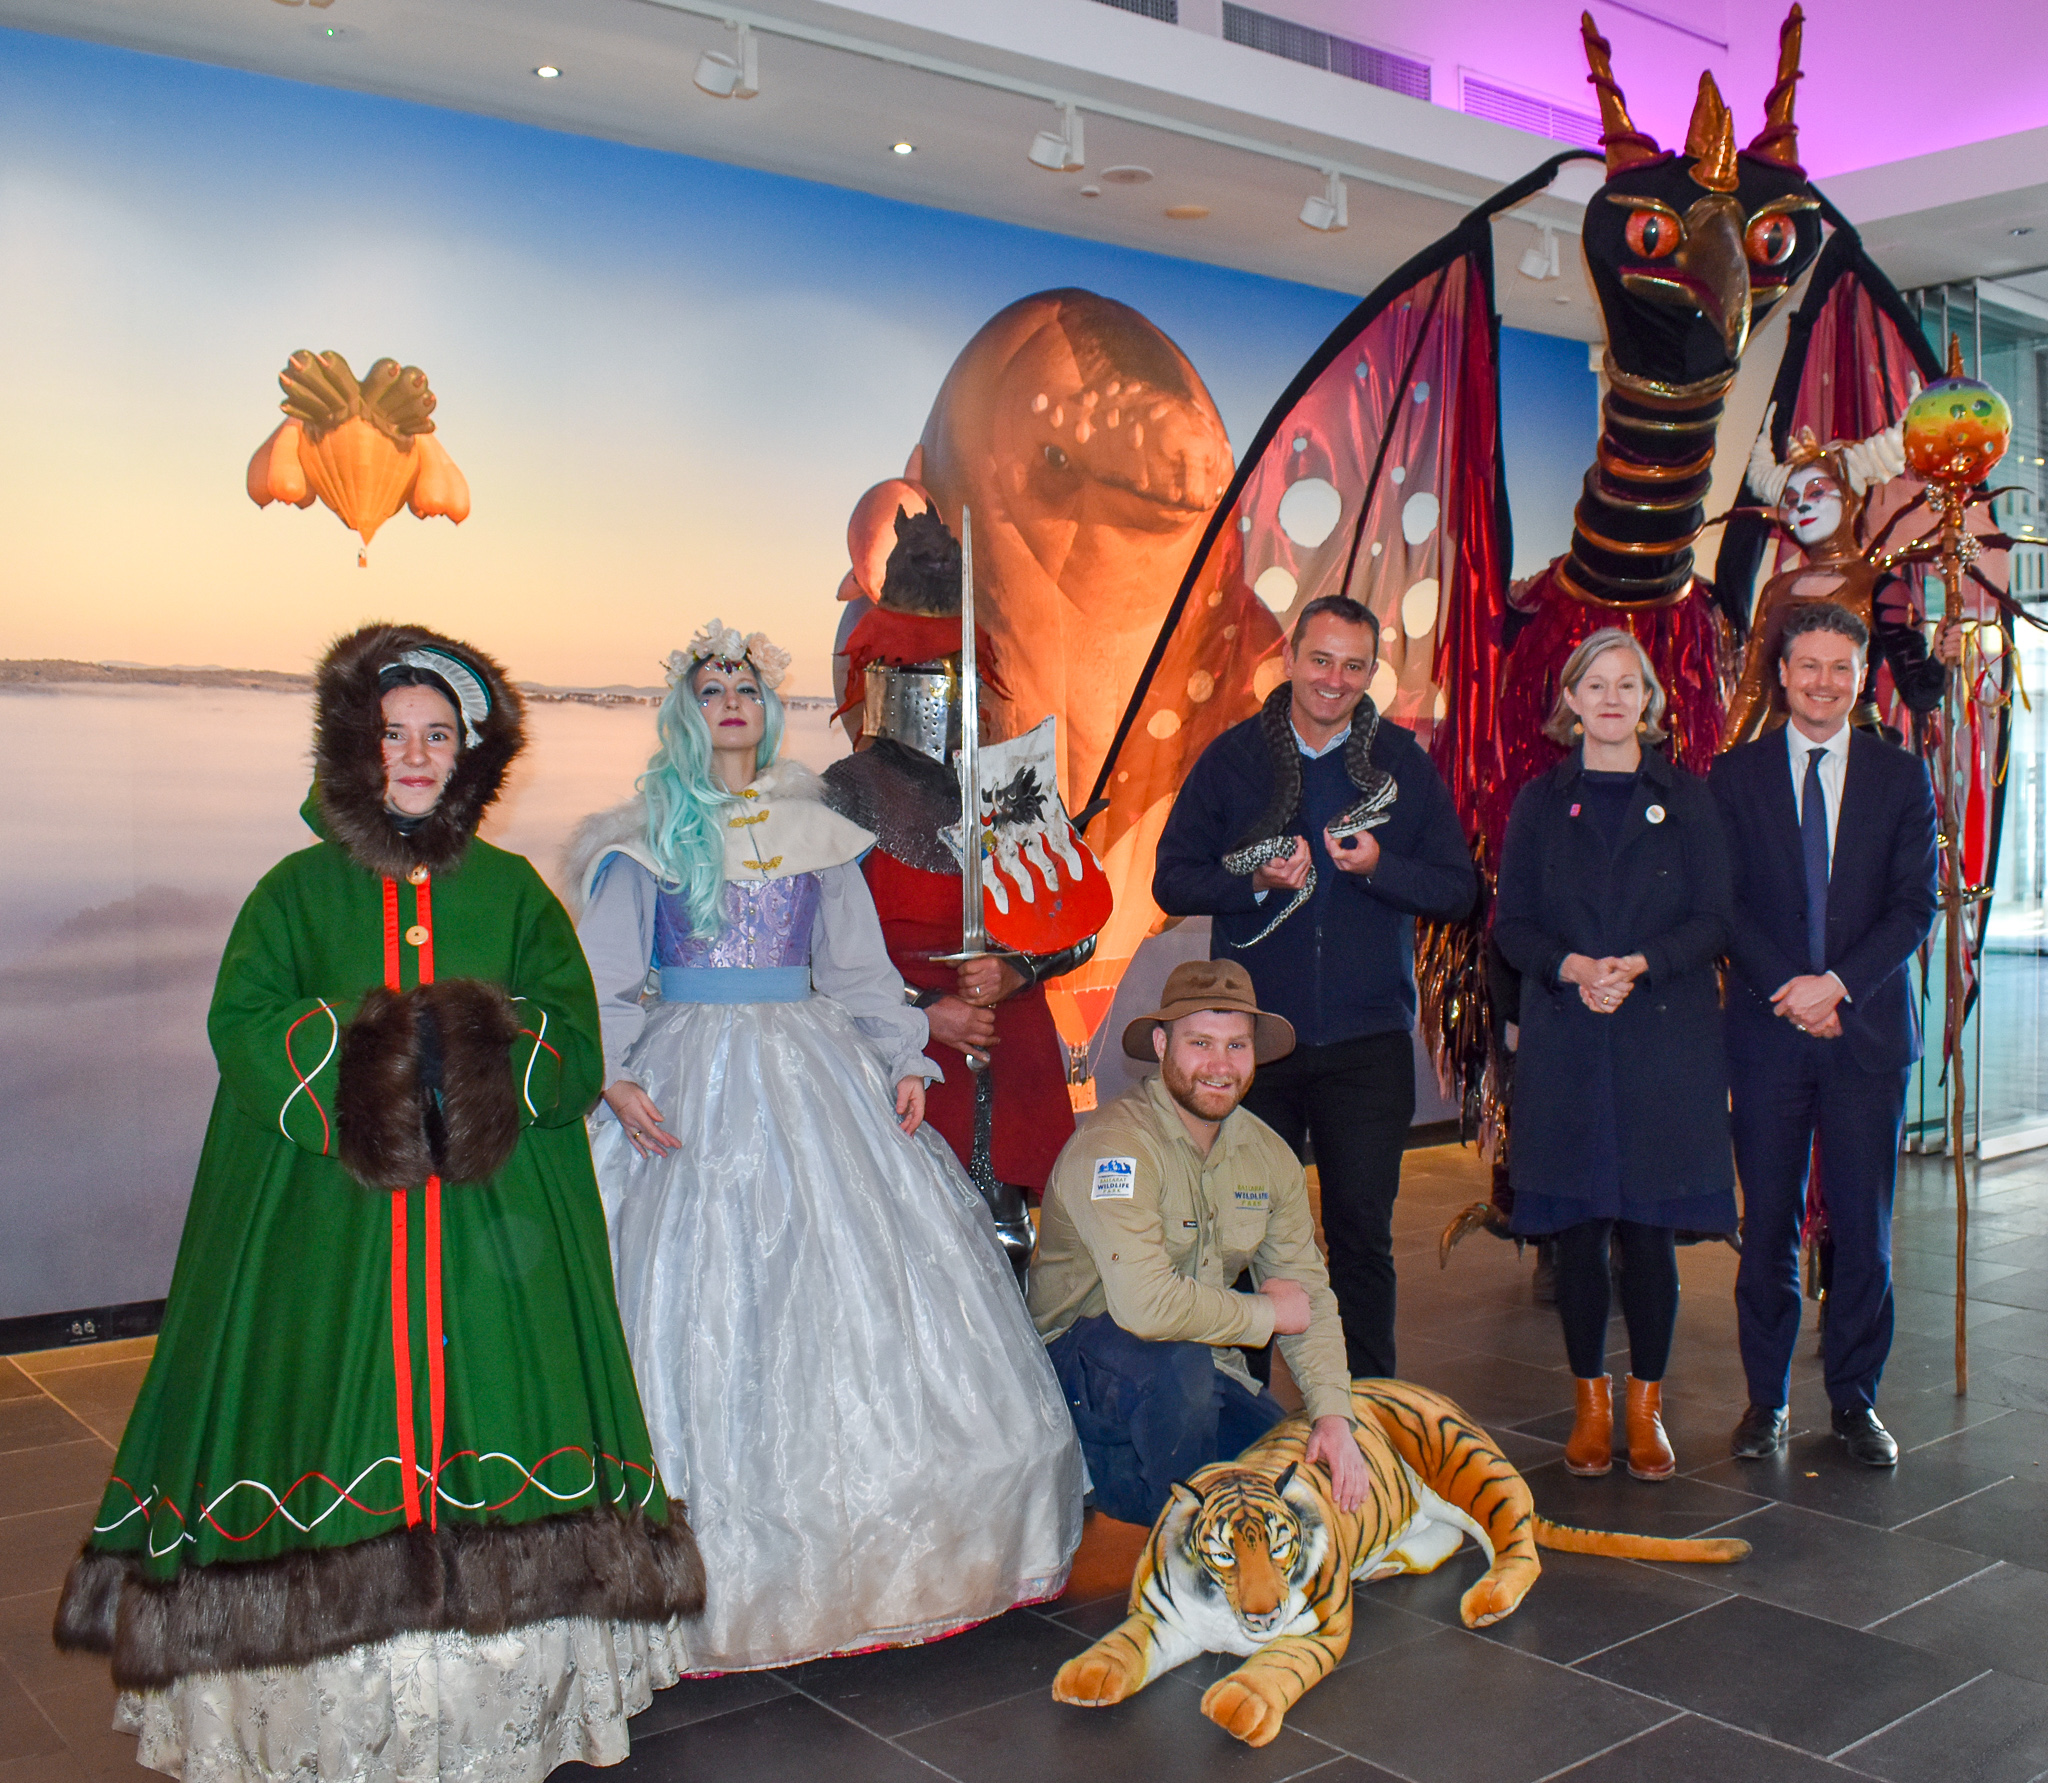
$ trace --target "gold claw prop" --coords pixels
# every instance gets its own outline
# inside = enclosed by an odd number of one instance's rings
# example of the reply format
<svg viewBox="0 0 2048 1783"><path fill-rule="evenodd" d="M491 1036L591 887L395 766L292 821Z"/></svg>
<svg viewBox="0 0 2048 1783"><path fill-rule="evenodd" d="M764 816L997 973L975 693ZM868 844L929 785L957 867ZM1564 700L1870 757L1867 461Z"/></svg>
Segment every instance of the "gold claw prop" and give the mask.
<svg viewBox="0 0 2048 1783"><path fill-rule="evenodd" d="M1458 1213L1445 1227L1439 1237L1439 1269L1447 1269L1451 1252L1465 1237L1476 1231L1484 1230L1497 1237L1505 1239L1512 1236L1507 1220L1491 1202L1481 1201L1469 1205Z"/></svg>

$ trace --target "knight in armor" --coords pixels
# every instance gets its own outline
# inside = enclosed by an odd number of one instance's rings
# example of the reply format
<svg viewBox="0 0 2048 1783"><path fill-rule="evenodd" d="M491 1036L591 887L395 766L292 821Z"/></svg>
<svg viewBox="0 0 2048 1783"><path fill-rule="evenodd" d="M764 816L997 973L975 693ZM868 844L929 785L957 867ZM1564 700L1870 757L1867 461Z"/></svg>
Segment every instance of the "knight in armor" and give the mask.
<svg viewBox="0 0 2048 1783"><path fill-rule="evenodd" d="M846 699L839 712L860 716L855 752L824 773L827 804L878 838L861 862L906 999L925 1013L941 1064L957 1057L963 1064L927 1087L926 1119L950 1145L990 1205L1002 1243L1021 1275L1035 1243L1028 1209L1040 1200L1055 1160L1074 1128L1064 1055L1043 988L1047 980L1080 967L1095 950L1093 936L1050 956L1001 950L954 965L942 961L963 943L962 867L957 845L962 806L953 760L961 739L961 551L935 512L909 516L899 508L880 598L846 639ZM1005 695L991 644L977 633L980 681L989 694Z"/></svg>

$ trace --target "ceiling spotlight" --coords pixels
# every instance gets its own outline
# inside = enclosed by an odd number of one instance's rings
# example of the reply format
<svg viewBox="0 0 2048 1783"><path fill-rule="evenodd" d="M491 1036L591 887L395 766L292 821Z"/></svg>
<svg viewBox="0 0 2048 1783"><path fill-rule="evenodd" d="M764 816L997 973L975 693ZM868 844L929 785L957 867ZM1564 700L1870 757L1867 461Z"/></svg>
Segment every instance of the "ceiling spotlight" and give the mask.
<svg viewBox="0 0 2048 1783"><path fill-rule="evenodd" d="M700 56L693 74L693 84L712 97L748 99L759 95L757 39L750 27L742 23L728 27L736 30L737 38L733 53L709 50Z"/></svg>
<svg viewBox="0 0 2048 1783"><path fill-rule="evenodd" d="M1067 103L1062 106L1063 122L1060 131L1045 130L1037 133L1028 152L1028 158L1035 165L1048 171L1063 172L1079 171L1085 164L1083 121L1075 104Z"/></svg>
<svg viewBox="0 0 2048 1783"><path fill-rule="evenodd" d="M1304 201L1299 213L1299 221L1309 228L1324 232L1342 231L1348 227L1347 190L1344 181L1334 169L1327 172L1325 190L1320 194L1313 194Z"/></svg>
<svg viewBox="0 0 2048 1783"><path fill-rule="evenodd" d="M561 71L556 65L541 65L533 71L537 77L546 80L552 80L560 77Z"/></svg>
<svg viewBox="0 0 2048 1783"><path fill-rule="evenodd" d="M1560 274L1559 251L1555 229L1550 225L1543 225L1541 246L1533 245L1524 251L1518 262L1518 269L1523 277L1539 281L1557 278Z"/></svg>
<svg viewBox="0 0 2048 1783"><path fill-rule="evenodd" d="M896 155L906 157L915 152L915 145L907 140L899 140L891 145L891 152Z"/></svg>

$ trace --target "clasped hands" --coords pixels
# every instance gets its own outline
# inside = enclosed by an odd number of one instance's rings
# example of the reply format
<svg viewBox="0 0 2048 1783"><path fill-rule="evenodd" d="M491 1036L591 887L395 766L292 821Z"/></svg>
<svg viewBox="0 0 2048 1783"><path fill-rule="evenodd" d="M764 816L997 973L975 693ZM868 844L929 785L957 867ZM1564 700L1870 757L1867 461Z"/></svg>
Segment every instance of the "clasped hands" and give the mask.
<svg viewBox="0 0 2048 1783"><path fill-rule="evenodd" d="M1795 1027L1818 1038L1831 1039L1840 1037L1842 1033L1838 1007L1847 994L1844 987L1832 973L1798 975L1780 986L1771 999L1774 1014L1793 1023Z"/></svg>
<svg viewBox="0 0 2048 1783"><path fill-rule="evenodd" d="M1291 852L1283 859L1258 867L1252 875L1252 887L1255 892L1282 890L1291 892L1301 890L1313 862L1306 838L1294 837ZM1378 839L1369 832L1341 838L1332 836L1326 827L1322 839L1332 862L1340 871L1352 874L1370 875L1380 864L1381 851Z"/></svg>
<svg viewBox="0 0 2048 1783"><path fill-rule="evenodd" d="M926 1012L933 1039L967 1055L975 1064L985 1064L996 1041L994 1008L1026 986L1024 978L1007 960L995 955L987 955L959 963L955 991L928 1006Z"/></svg>
<svg viewBox="0 0 2048 1783"><path fill-rule="evenodd" d="M1559 970L1560 981L1576 985L1584 1007L1596 1014L1611 1015L1620 1008L1632 991L1635 980L1647 972L1647 959L1639 953L1619 957L1609 956L1596 959L1582 954L1573 953L1567 955Z"/></svg>

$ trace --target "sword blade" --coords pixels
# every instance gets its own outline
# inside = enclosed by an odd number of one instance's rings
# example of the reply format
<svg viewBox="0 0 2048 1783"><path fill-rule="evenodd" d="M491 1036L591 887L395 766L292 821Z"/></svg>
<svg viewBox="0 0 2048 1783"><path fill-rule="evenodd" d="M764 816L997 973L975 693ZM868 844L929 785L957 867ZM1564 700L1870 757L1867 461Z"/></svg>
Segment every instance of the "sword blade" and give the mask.
<svg viewBox="0 0 2048 1783"><path fill-rule="evenodd" d="M979 746L979 692L972 548L971 514L963 504L960 530L962 554L961 619L962 740L956 763L960 790L963 849L963 956L984 953L988 949L984 923L982 834L978 774Z"/></svg>

